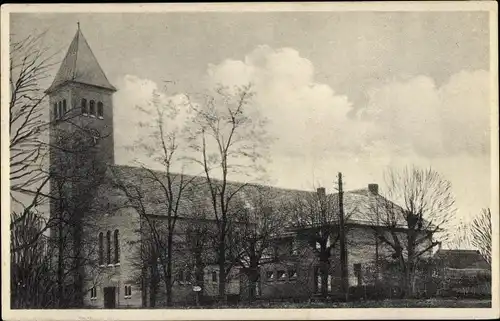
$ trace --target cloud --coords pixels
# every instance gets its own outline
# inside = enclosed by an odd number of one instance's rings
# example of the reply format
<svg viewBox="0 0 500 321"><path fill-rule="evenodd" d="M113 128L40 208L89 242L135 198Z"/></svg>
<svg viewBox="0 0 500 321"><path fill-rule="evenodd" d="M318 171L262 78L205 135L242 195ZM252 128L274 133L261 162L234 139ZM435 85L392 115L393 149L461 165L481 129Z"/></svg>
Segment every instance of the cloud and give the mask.
<svg viewBox="0 0 500 321"><path fill-rule="evenodd" d="M487 155L489 151L490 138L489 123L490 119L489 88L489 75L487 71L463 71L454 75L441 87L437 87L431 78L424 76L419 76L403 80L391 81L368 91L368 105L358 113L359 119L372 122L373 126L369 136L375 141L382 142L389 148L388 152L405 154L413 152L418 155L431 158L436 157L470 154L475 155Z"/></svg>
<svg viewBox="0 0 500 321"><path fill-rule="evenodd" d="M345 149L345 140L343 136L346 131L356 135L349 127L353 125L347 118L351 105L347 97L337 94L328 85L319 83L314 80L314 67L310 61L291 48L273 49L267 46L260 46L245 56L244 60L226 60L217 65L209 65L206 82L209 87L219 84L231 87L252 84L255 95L254 104L259 110L270 122L268 130L276 140L273 147L276 152L292 156L306 154L312 157L323 157L327 152Z"/></svg>
<svg viewBox="0 0 500 321"><path fill-rule="evenodd" d="M447 82L438 88L432 78L423 75L389 80L367 89L368 102L366 106L357 109L355 117L347 116L355 110L347 97L336 93L333 88L314 79L314 65L292 48L274 49L268 46L258 46L241 60L225 60L218 64L208 66L203 85L207 89L219 84L231 87L252 84L255 93L254 104L258 111L270 121L266 130L276 139L271 147L271 157L291 157L300 160L308 159L313 164L324 163L333 158L364 159L419 156L430 159L458 155L487 155L489 151L489 74L485 71L463 71L451 76ZM118 145L130 144L130 137L140 138L145 136L144 129L136 124L151 122L151 115L133 111L135 106L147 106L154 92L158 91L158 85L153 81L128 75L117 82L119 90L115 96L115 122L127 131L117 131L114 136ZM170 97L160 94L159 99L165 102L173 99L182 104L182 95Z"/></svg>
<svg viewBox="0 0 500 321"><path fill-rule="evenodd" d="M116 149L120 156L120 163L131 163L140 162L155 166L152 162L152 158L158 154L159 139L160 135L157 123L161 116L164 127L164 137L175 132L177 136L181 135L183 127L190 115L186 96L182 94L168 96L161 92L154 81L131 75L127 75L116 82L118 90L114 97L114 123L115 127L114 134ZM137 147L146 147L151 150L140 148L141 152L133 152L134 149L138 151ZM157 107L164 112L159 116Z"/></svg>

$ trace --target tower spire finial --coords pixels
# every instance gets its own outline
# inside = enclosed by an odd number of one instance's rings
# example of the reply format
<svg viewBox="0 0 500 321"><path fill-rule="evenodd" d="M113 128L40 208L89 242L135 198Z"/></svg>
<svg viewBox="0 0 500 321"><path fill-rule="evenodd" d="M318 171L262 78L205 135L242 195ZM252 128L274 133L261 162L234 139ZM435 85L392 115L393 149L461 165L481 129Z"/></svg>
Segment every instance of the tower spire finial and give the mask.
<svg viewBox="0 0 500 321"><path fill-rule="evenodd" d="M80 23L81 22L77 21L77 27L79 31L80 29Z"/></svg>

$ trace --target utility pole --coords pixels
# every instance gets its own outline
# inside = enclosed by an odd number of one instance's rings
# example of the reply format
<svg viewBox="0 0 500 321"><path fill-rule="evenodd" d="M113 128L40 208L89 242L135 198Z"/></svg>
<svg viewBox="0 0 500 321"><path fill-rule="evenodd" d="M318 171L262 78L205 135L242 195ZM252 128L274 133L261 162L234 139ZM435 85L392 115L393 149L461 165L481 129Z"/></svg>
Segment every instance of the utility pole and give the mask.
<svg viewBox="0 0 500 321"><path fill-rule="evenodd" d="M347 252L346 247L345 224L344 211L343 196L343 192L342 173L338 172L338 182L339 198L338 196L339 204L339 221L340 227L339 233L340 243L340 261L342 289L346 302L348 299L349 284L348 281L348 271Z"/></svg>

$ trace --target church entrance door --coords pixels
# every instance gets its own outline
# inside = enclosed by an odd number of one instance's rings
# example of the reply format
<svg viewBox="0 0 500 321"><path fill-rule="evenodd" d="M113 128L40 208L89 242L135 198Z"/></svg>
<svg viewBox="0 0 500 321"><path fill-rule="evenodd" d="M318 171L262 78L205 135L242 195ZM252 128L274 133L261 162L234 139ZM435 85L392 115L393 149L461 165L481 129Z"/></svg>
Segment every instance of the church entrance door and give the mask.
<svg viewBox="0 0 500 321"><path fill-rule="evenodd" d="M116 308L116 287L105 287L104 290L104 308L107 309L112 309Z"/></svg>

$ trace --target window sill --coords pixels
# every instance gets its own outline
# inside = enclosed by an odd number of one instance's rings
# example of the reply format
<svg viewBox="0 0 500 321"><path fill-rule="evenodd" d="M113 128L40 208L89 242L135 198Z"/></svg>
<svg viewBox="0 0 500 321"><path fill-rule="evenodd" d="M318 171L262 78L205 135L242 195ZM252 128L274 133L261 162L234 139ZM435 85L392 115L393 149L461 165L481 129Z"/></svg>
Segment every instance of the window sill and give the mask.
<svg viewBox="0 0 500 321"><path fill-rule="evenodd" d="M114 265L115 267L119 267L120 265L120 263L115 263Z"/></svg>
<svg viewBox="0 0 500 321"><path fill-rule="evenodd" d="M82 115L87 117L89 115L86 113L82 113Z"/></svg>
<svg viewBox="0 0 500 321"><path fill-rule="evenodd" d="M98 119L102 119L101 120L105 118L102 116L98 116Z"/></svg>
<svg viewBox="0 0 500 321"><path fill-rule="evenodd" d="M95 298L90 298L91 301L96 301L97 299L97 297L93 297Z"/></svg>
<svg viewBox="0 0 500 321"><path fill-rule="evenodd" d="M91 118L96 118L96 116L94 115L90 115Z"/></svg>
<svg viewBox="0 0 500 321"><path fill-rule="evenodd" d="M131 296L124 296L124 299L131 299Z"/></svg>

